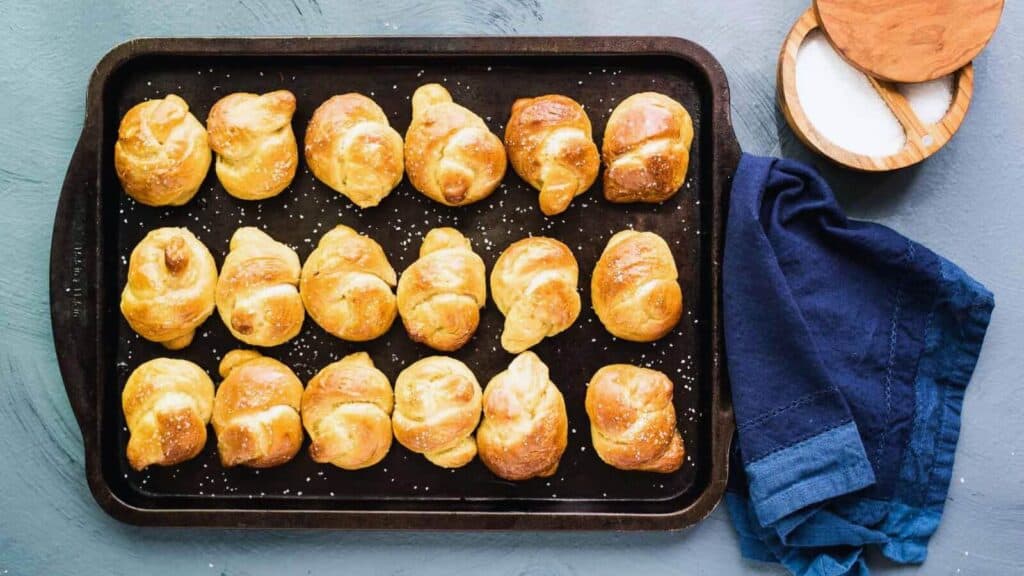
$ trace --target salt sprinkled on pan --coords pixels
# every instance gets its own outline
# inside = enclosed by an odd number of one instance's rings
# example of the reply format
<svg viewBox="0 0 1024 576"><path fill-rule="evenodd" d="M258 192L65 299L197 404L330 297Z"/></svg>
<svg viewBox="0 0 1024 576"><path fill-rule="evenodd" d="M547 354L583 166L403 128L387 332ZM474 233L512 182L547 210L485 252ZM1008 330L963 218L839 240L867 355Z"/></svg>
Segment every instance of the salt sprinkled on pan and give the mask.
<svg viewBox="0 0 1024 576"><path fill-rule="evenodd" d="M810 32L798 50L796 62L796 81L798 98L805 114L810 122L821 135L838 146L857 154L880 157L888 156L898 152L905 146L906 136L899 122L865 75L850 65L838 54L820 30Z"/></svg>
<svg viewBox="0 0 1024 576"><path fill-rule="evenodd" d="M908 101L912 109L922 124L927 126L935 124L942 120L946 114L952 102L954 85L954 75L950 74L927 82L901 84L897 86L898 90Z"/></svg>

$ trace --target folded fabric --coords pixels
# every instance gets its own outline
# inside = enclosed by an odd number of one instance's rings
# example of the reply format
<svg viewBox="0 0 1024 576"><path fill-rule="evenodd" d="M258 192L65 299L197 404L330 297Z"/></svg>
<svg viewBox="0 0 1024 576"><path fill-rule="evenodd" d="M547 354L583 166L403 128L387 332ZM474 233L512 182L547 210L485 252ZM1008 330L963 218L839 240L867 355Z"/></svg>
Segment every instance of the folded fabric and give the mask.
<svg viewBox="0 0 1024 576"><path fill-rule="evenodd" d="M746 558L783 563L793 574L822 576L868 574L862 553L867 546L878 546L886 557L900 563L923 563L929 539L939 523L950 480L964 392L975 365L994 304L992 293L952 263L884 226L846 219L825 182L814 170L797 162L744 155L735 176L730 201L724 260L724 300L726 351L738 432L727 501Z"/></svg>

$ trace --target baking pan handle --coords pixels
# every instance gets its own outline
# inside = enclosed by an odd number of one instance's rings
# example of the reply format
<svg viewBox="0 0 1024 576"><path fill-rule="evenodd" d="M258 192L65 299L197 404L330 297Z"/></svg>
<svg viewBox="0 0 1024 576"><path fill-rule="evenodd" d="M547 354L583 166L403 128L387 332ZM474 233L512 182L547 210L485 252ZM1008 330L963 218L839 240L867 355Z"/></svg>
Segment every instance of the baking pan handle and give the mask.
<svg viewBox="0 0 1024 576"><path fill-rule="evenodd" d="M50 256L50 302L52 327L57 357L68 398L84 437L94 428L96 401L96 369L98 340L97 327L97 275L99 263L97 235L98 209L98 160L95 147L97 125L87 117L81 136L73 154L63 185L55 217Z"/></svg>

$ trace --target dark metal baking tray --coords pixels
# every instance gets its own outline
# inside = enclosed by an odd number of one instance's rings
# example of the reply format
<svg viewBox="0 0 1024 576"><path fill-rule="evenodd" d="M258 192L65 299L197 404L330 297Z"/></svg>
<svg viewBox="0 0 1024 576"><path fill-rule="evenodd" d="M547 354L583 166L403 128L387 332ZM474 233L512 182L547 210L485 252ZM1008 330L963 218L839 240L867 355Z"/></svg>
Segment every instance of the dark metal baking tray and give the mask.
<svg viewBox="0 0 1024 576"><path fill-rule="evenodd" d="M720 292L723 230L728 190L739 152L730 122L728 85L720 65L697 44L674 38L450 38L402 38L144 39L117 46L98 64L88 88L85 124L66 176L55 221L51 253L51 311L56 349L67 393L83 434L89 487L102 508L121 521L151 525L341 528L563 529L668 529L689 526L712 512L724 490L733 423L723 359ZM119 396L130 370L157 355L191 359L215 376L218 358L237 345L214 313L187 349L172 353L133 334L117 310L131 248L150 230L159 226L187 226L205 242L221 265L232 233L241 225L259 226L306 257L324 232L340 222L350 225L380 241L398 272L415 259L423 233L435 226L454 225L468 235L490 269L501 250L524 235L549 235L565 241L578 257L584 311L571 329L534 347L566 398L570 422L569 446L554 477L515 483L499 480L476 461L456 471L441 470L396 443L382 464L354 473L313 463L305 451L282 467L258 471L220 467L214 435L198 458L175 467L132 472L124 457L127 434ZM286 87L297 95L298 107L293 124L300 142L313 110L332 94L359 91L376 99L401 134L410 122L410 94L425 82L442 82L460 103L479 113L500 136L515 98L561 92L585 104L599 143L611 109L627 95L648 90L662 91L685 104L696 130L687 180L681 192L663 205L615 205L603 200L600 182L559 217L546 218L537 209L537 195L510 170L500 188L486 202L450 209L419 195L405 180L378 208L362 211L314 179L303 163L292 186L279 197L259 202L238 201L225 193L211 170L197 197L181 208L152 208L136 204L123 193L113 169L112 153L120 118L136 102L173 93L181 95L203 122L216 99L235 91L263 92ZM676 383L675 403L688 457L679 472L666 475L618 471L603 464L592 450L583 403L587 379L601 366L614 361L641 364L665 371ZM669 336L651 345L617 341L603 329L590 308L588 280L609 235L630 226L658 232L669 241L680 270L686 310L682 324ZM287 363L305 381L326 364L354 350L367 350L392 381L406 364L434 352L409 340L399 321L386 336L367 344L346 343L326 334L308 318L298 339L265 352ZM502 317L490 301L474 340L453 355L469 364L483 385L512 359L499 345Z"/></svg>

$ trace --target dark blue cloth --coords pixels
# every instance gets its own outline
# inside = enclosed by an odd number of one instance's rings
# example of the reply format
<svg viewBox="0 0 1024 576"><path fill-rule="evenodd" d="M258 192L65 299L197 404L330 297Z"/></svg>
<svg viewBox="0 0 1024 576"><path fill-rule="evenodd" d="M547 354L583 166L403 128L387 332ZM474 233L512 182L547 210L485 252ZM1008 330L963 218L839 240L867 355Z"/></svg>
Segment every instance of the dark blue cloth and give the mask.
<svg viewBox="0 0 1024 576"><path fill-rule="evenodd" d="M963 395L974 368L994 304L992 294L950 262L884 226L847 219L823 179L812 169L792 161L743 155L733 182L723 259L726 351L738 432L727 501L746 558L783 563L794 575L867 575L862 551L873 544L895 562L918 563L924 561L928 540L938 525L951 476Z"/></svg>

